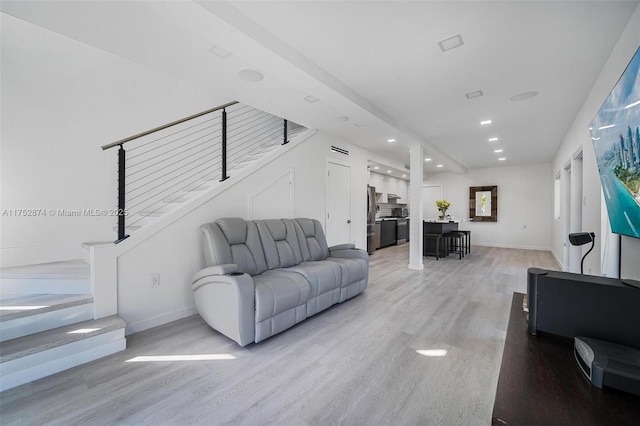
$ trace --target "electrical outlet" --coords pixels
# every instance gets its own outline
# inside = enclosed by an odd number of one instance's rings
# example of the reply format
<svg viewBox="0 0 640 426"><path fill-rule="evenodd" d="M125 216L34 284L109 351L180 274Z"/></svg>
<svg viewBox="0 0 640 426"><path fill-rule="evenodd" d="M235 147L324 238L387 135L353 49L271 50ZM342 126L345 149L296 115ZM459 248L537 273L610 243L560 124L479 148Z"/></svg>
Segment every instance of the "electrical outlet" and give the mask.
<svg viewBox="0 0 640 426"><path fill-rule="evenodd" d="M157 273L153 273L155 274L151 274L151 287L154 288L159 287L160 284L159 279L159 274Z"/></svg>

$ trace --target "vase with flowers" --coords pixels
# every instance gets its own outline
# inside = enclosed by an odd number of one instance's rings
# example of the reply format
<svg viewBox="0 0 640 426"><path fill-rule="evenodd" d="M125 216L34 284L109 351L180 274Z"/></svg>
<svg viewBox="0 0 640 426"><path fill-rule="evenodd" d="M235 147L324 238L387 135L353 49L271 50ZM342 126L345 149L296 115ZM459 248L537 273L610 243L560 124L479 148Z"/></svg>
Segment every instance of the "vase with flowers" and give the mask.
<svg viewBox="0 0 640 426"><path fill-rule="evenodd" d="M439 210L440 214L439 218L443 220L446 216L446 212L447 210L451 205L452 204L448 201L443 199L444 200L437 200L436 203L437 209Z"/></svg>

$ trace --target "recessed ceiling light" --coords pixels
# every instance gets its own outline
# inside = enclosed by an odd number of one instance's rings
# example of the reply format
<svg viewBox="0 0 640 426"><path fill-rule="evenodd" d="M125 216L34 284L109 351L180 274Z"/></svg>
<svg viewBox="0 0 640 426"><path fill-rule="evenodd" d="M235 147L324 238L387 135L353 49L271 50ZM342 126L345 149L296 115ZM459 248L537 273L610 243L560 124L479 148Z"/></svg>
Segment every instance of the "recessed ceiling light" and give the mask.
<svg viewBox="0 0 640 426"><path fill-rule="evenodd" d="M243 80L248 82L252 82L254 83L263 80L264 76L263 74L255 70L245 69L238 71L238 76Z"/></svg>
<svg viewBox="0 0 640 426"><path fill-rule="evenodd" d="M478 97L483 96L483 94L482 90L477 90L479 91L476 91L465 94L465 97L468 99L472 99Z"/></svg>
<svg viewBox="0 0 640 426"><path fill-rule="evenodd" d="M538 95L538 91L528 91L526 92L520 93L515 95L511 97L511 101L521 101L530 99Z"/></svg>
<svg viewBox="0 0 640 426"><path fill-rule="evenodd" d="M484 121L480 121L480 125L483 125L481 126L492 124L492 120L482 120Z"/></svg>
<svg viewBox="0 0 640 426"><path fill-rule="evenodd" d="M440 48L443 53L452 49L462 46L464 43L461 34L459 34L452 37L439 41L438 44Z"/></svg>
<svg viewBox="0 0 640 426"><path fill-rule="evenodd" d="M387 170L387 173L392 173L392 171L391 170Z"/></svg>
<svg viewBox="0 0 640 426"><path fill-rule="evenodd" d="M615 127L615 124L610 124L612 125L606 125L598 128L598 130L602 130Z"/></svg>
<svg viewBox="0 0 640 426"><path fill-rule="evenodd" d="M505 161L506 159L506 157L501 157L497 159L500 161Z"/></svg>
<svg viewBox="0 0 640 426"><path fill-rule="evenodd" d="M362 122L358 122L353 124L355 125L353 126L360 127L364 127L368 124Z"/></svg>
<svg viewBox="0 0 640 426"><path fill-rule="evenodd" d="M391 143L396 142L396 139L392 138L388 138L390 139L387 139L387 142Z"/></svg>
<svg viewBox="0 0 640 426"><path fill-rule="evenodd" d="M497 137L493 137L488 139L490 141L488 142L493 142L498 141L498 138Z"/></svg>
<svg viewBox="0 0 640 426"><path fill-rule="evenodd" d="M403 173L402 177L406 177L408 175L404 174Z"/></svg>
<svg viewBox="0 0 640 426"><path fill-rule="evenodd" d="M304 100L310 103L314 103L318 101L319 101L319 99L311 95L304 97Z"/></svg>
<svg viewBox="0 0 640 426"><path fill-rule="evenodd" d="M214 45L213 47L209 49L209 53L210 52L223 59L227 59L231 54L231 52L225 49L218 45Z"/></svg>
<svg viewBox="0 0 640 426"><path fill-rule="evenodd" d="M424 161L427 162L432 161L432 159L430 158L425 158Z"/></svg>
<svg viewBox="0 0 640 426"><path fill-rule="evenodd" d="M601 139L599 138L597 138L591 137L592 140L597 141Z"/></svg>
<svg viewBox="0 0 640 426"><path fill-rule="evenodd" d="M344 116L338 116L333 118L333 121L339 123L344 123L348 121L349 119L348 117Z"/></svg>
<svg viewBox="0 0 640 426"><path fill-rule="evenodd" d="M444 166L441 164L439 164L435 167L441 168Z"/></svg>
<svg viewBox="0 0 640 426"><path fill-rule="evenodd" d="M502 153L503 151L503 149L497 149L493 151L496 153Z"/></svg>
<svg viewBox="0 0 640 426"><path fill-rule="evenodd" d="M377 166L375 166L374 169L377 170L380 168Z"/></svg>

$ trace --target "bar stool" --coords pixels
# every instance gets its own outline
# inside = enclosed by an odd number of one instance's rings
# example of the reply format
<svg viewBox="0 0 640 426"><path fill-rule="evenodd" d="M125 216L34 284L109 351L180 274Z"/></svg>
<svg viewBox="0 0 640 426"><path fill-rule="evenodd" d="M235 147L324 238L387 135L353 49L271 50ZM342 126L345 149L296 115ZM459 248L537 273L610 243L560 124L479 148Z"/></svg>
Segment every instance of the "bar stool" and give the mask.
<svg viewBox="0 0 640 426"><path fill-rule="evenodd" d="M465 248L466 254L469 254L471 251L471 231L469 230L459 230L457 231L465 234Z"/></svg>
<svg viewBox="0 0 640 426"><path fill-rule="evenodd" d="M441 249L443 241L443 234L424 234L423 236L424 240L423 255L424 256L432 255L436 257L436 260L443 256L441 254ZM427 251L427 241L434 241L435 252L431 252Z"/></svg>
<svg viewBox="0 0 640 426"><path fill-rule="evenodd" d="M465 251L464 240L466 237L464 233L455 231L444 234L444 236L447 241L449 248L448 253L458 254L460 261L464 256Z"/></svg>

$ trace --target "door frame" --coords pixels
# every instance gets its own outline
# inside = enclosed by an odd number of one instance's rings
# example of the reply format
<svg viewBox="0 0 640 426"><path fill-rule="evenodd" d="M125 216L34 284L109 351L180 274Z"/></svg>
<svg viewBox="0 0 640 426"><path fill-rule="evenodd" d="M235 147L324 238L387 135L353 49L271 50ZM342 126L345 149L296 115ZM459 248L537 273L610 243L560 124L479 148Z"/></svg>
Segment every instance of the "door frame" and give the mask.
<svg viewBox="0 0 640 426"><path fill-rule="evenodd" d="M327 198L329 193L328 191L329 185L329 163L331 163L349 168L350 183L349 192L350 195L349 200L349 220L351 220L351 215L353 210L352 201L352 187L351 189L352 173L351 174L352 165L348 162L342 160L330 157L326 157L325 162L325 186L324 190L325 208L323 220L323 225L326 234L328 230L327 224L328 208L328 202ZM352 241L352 228L353 222L349 223L349 240L347 241Z"/></svg>

